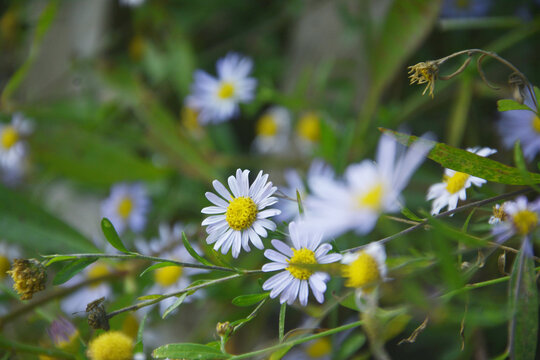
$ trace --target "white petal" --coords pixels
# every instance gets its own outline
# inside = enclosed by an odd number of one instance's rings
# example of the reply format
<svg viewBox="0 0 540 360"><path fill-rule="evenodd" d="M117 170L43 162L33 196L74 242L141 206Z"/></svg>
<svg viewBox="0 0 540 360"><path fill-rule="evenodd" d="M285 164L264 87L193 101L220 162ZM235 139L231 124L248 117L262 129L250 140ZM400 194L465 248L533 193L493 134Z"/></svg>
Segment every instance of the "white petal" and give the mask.
<svg viewBox="0 0 540 360"><path fill-rule="evenodd" d="M233 198L232 197L228 190L225 187L222 183L217 180L215 180L212 182L214 189L226 200L228 201Z"/></svg>
<svg viewBox="0 0 540 360"><path fill-rule="evenodd" d="M261 270L265 272L269 272L274 271L285 269L288 265L286 264L273 262L271 263L264 264Z"/></svg>
<svg viewBox="0 0 540 360"><path fill-rule="evenodd" d="M287 245L283 242L279 240L275 239L271 241L271 244L279 251L289 257L292 257L294 254L290 246Z"/></svg>
<svg viewBox="0 0 540 360"><path fill-rule="evenodd" d="M211 192L206 192L205 195L208 200L214 204L218 206L220 206L226 209L228 206L230 204L215 194Z"/></svg>

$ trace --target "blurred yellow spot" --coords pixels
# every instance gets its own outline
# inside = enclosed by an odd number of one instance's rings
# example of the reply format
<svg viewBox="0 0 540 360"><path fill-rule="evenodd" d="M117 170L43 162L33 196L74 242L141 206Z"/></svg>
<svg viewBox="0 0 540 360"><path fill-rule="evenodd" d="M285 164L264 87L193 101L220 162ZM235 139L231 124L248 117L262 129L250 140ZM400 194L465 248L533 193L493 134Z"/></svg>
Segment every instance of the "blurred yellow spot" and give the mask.
<svg viewBox="0 0 540 360"><path fill-rule="evenodd" d="M382 184L378 184L373 187L365 194L359 197L358 202L361 207L368 207L374 210L380 209L382 205L383 189Z"/></svg>
<svg viewBox="0 0 540 360"><path fill-rule="evenodd" d="M19 134L13 126L6 126L2 132L1 136L0 141L1 144L4 149L9 149L18 142L19 138Z"/></svg>
<svg viewBox="0 0 540 360"><path fill-rule="evenodd" d="M132 313L129 313L124 320L122 324L122 332L127 335L132 339L136 339L138 332L139 327L139 323L136 316Z"/></svg>
<svg viewBox="0 0 540 360"><path fill-rule="evenodd" d="M233 84L229 82L223 82L220 87L218 91L218 97L221 99L227 99L231 98L234 95L235 89Z"/></svg>
<svg viewBox="0 0 540 360"><path fill-rule="evenodd" d="M319 142L321 134L320 123L319 117L315 113L311 112L307 113L300 118L297 127L297 131L300 136L312 142Z"/></svg>
<svg viewBox="0 0 540 360"><path fill-rule="evenodd" d="M88 279L93 280L99 279L111 273L108 266L104 264L100 263L98 263L90 268L87 274ZM101 280L99 281L92 282L91 286L96 287L103 281Z"/></svg>
<svg viewBox="0 0 540 360"><path fill-rule="evenodd" d="M278 126L273 116L269 114L265 114L258 120L256 128L256 134L262 136L271 137L275 136L278 132Z"/></svg>
<svg viewBox="0 0 540 360"><path fill-rule="evenodd" d="M196 110L190 107L186 106L184 106L181 111L181 122L184 127L191 132L198 131L202 128L201 127L198 121L198 114Z"/></svg>
<svg viewBox="0 0 540 360"><path fill-rule="evenodd" d="M9 260L6 256L0 255L0 279L2 279L6 277L7 275L7 271L10 269L11 265Z"/></svg>
<svg viewBox="0 0 540 360"><path fill-rule="evenodd" d="M2 36L7 42L11 42L15 37L17 30L17 25L18 21L17 17L17 13L14 9L10 9L4 13L4 15L0 19L0 29Z"/></svg>
<svg viewBox="0 0 540 360"><path fill-rule="evenodd" d="M291 264L317 264L315 253L311 250L304 248L298 250L291 248L293 252L293 256L287 261ZM304 268L300 266L291 265L286 268L295 278L302 280L308 280L313 273L311 269Z"/></svg>
<svg viewBox="0 0 540 360"><path fill-rule="evenodd" d="M122 218L127 219L131 213L133 208L133 203L132 199L128 197L124 197L119 203L117 207L118 214L122 217Z"/></svg>
<svg viewBox="0 0 540 360"><path fill-rule="evenodd" d="M532 122L532 126L535 131L540 134L540 117L536 116L535 117Z"/></svg>
<svg viewBox="0 0 540 360"><path fill-rule="evenodd" d="M534 230L538 223L538 217L537 213L529 210L522 210L513 215L513 219L514 225L518 233L522 235L527 235L533 230Z"/></svg>
<svg viewBox="0 0 540 360"><path fill-rule="evenodd" d="M121 332L117 331L110 331L105 333L104 333L91 341L88 347L87 355L92 360L131 360L133 356L133 340Z"/></svg>
<svg viewBox="0 0 540 360"><path fill-rule="evenodd" d="M258 211L257 206L251 198L247 197L237 197L232 200L227 208L226 215L226 220L230 227L235 230L239 231L244 230L250 227L256 219Z"/></svg>
<svg viewBox="0 0 540 360"><path fill-rule="evenodd" d="M451 177L446 177L444 180L447 184L446 190L451 194L454 194L458 192L463 189L470 175L461 172L457 172Z"/></svg>
<svg viewBox="0 0 540 360"><path fill-rule="evenodd" d="M345 286L349 287L358 288L368 285L368 286L364 291L368 292L372 290L375 283L380 280L381 275L380 275L377 262L373 256L364 251L360 251L358 258L349 264L343 266L342 273L346 280Z"/></svg>
<svg viewBox="0 0 540 360"><path fill-rule="evenodd" d="M317 358L325 356L330 354L332 348L330 340L326 337L324 337L316 340L308 346L307 346L306 350L306 354L311 358Z"/></svg>
<svg viewBox="0 0 540 360"><path fill-rule="evenodd" d="M167 267L158 268L154 273L154 279L157 283L163 287L168 287L176 283L181 276L184 269L180 266L165 266Z"/></svg>

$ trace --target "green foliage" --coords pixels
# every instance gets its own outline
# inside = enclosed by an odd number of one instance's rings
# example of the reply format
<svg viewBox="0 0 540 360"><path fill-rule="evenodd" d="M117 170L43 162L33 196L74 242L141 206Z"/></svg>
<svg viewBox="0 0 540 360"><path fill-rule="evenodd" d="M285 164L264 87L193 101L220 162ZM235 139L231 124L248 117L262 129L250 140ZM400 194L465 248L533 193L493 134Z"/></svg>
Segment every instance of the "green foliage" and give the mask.
<svg viewBox="0 0 540 360"><path fill-rule="evenodd" d="M220 351L212 347L204 345L189 343L184 343L182 344L170 344L159 347L152 352L152 356L157 359L168 358L189 359L187 360L195 359L204 360L225 359L229 357L229 355L224 354Z"/></svg>
<svg viewBox="0 0 540 360"><path fill-rule="evenodd" d="M232 303L237 306L244 307L253 305L265 299L269 296L269 292L265 292L267 293L255 294L242 295L235 297L232 301Z"/></svg>
<svg viewBox="0 0 540 360"><path fill-rule="evenodd" d="M95 257L96 258L84 258L76 260L64 266L56 275L53 280L53 285L60 285L68 281L74 276L96 261L99 258Z"/></svg>
<svg viewBox="0 0 540 360"><path fill-rule="evenodd" d="M503 99L497 101L497 107L498 111L502 112L512 110L524 110L535 111L527 106L528 105L518 103L514 100L510 99Z"/></svg>
<svg viewBox="0 0 540 360"><path fill-rule="evenodd" d="M187 296L188 294L187 292L178 296L174 303L169 306L164 312L162 316L162 319L165 319L167 316L181 305Z"/></svg>
<svg viewBox="0 0 540 360"><path fill-rule="evenodd" d="M110 220L104 217L101 221L101 228L105 237L111 246L112 246L116 249L124 253L131 253L123 244L116 230Z"/></svg>
<svg viewBox="0 0 540 360"><path fill-rule="evenodd" d="M202 264L212 266L213 264L209 261L205 259L196 252L191 245L184 232L182 232L182 241L186 249L192 257L198 261Z"/></svg>

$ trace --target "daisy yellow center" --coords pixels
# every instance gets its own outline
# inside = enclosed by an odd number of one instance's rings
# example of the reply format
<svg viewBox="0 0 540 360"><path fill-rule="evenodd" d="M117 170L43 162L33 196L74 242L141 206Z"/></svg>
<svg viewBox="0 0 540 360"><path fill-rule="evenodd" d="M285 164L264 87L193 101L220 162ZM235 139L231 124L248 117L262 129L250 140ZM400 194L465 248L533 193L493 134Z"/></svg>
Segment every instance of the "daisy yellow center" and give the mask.
<svg viewBox="0 0 540 360"><path fill-rule="evenodd" d="M320 123L318 116L313 113L309 113L300 118L297 128L297 130L300 136L312 142L318 142L321 134Z"/></svg>
<svg viewBox="0 0 540 360"><path fill-rule="evenodd" d="M311 250L304 248L297 250L292 247L293 255L291 259L287 261L291 264L297 264L301 265L305 264L308 265L313 264L317 264L315 253ZM291 265L286 268L295 278L302 280L308 280L313 273L313 271L301 266Z"/></svg>
<svg viewBox="0 0 540 360"><path fill-rule="evenodd" d="M99 279L111 273L107 265L103 264L98 264L90 268L88 272L87 277L91 280ZM102 281L96 281L91 284L92 288L98 286L101 282Z"/></svg>
<svg viewBox="0 0 540 360"><path fill-rule="evenodd" d="M358 197L358 204L362 207L367 207L376 210L380 209L382 201L383 193L383 187L381 184L377 184L371 188L368 192Z"/></svg>
<svg viewBox="0 0 540 360"><path fill-rule="evenodd" d="M330 354L332 348L330 340L326 337L319 339L315 341L306 348L306 352L309 357L312 358L317 358L325 356Z"/></svg>
<svg viewBox="0 0 540 360"><path fill-rule="evenodd" d="M124 197L118 204L117 209L118 214L124 219L127 219L130 215L132 211L134 206L133 201L132 199L128 197Z"/></svg>
<svg viewBox="0 0 540 360"><path fill-rule="evenodd" d="M92 360L130 360L133 356L133 340L126 335L118 331L110 331L102 334L90 342L88 349L88 357Z"/></svg>
<svg viewBox="0 0 540 360"><path fill-rule="evenodd" d="M458 192L462 189L463 189L470 175L460 172L456 172L452 177L448 177L444 180L447 184L446 188L447 190L450 194L454 194Z"/></svg>
<svg viewBox="0 0 540 360"><path fill-rule="evenodd" d="M16 144L19 139L19 134L13 126L7 126L4 130L1 135L0 142L1 143L3 148L8 149L9 149Z"/></svg>
<svg viewBox="0 0 540 360"><path fill-rule="evenodd" d="M346 286L349 287L359 288L368 285L372 285L382 278L378 268L378 264L374 257L364 251L361 251L357 259L347 265L344 265L342 271L343 275L346 279ZM371 289L366 289L367 291Z"/></svg>
<svg viewBox="0 0 540 360"><path fill-rule="evenodd" d="M529 210L522 210L513 215L513 222L516 229L519 234L524 235L528 234L537 226L538 222L538 217L537 213Z"/></svg>
<svg viewBox="0 0 540 360"><path fill-rule="evenodd" d="M0 279L6 278L7 274L6 272L10 269L10 262L8 258L6 256L0 255Z"/></svg>
<svg viewBox="0 0 540 360"><path fill-rule="evenodd" d="M184 269L180 266L165 266L167 267L158 268L154 273L154 279L157 283L163 287L168 287L176 283L181 276Z"/></svg>
<svg viewBox="0 0 540 360"><path fill-rule="evenodd" d="M535 131L540 134L540 118L539 116L535 116L532 122L532 126Z"/></svg>
<svg viewBox="0 0 540 360"><path fill-rule="evenodd" d="M256 131L257 135L269 137L271 137L275 136L278 132L278 126L273 116L266 114L260 118L257 124Z"/></svg>
<svg viewBox="0 0 540 360"><path fill-rule="evenodd" d="M232 229L237 231L244 230L250 227L256 219L258 211L257 207L255 203L251 198L247 197L237 197L232 200L227 208L226 215L226 220L229 225Z"/></svg>
<svg viewBox="0 0 540 360"><path fill-rule="evenodd" d="M229 82L223 82L220 86L219 90L218 91L218 97L221 99L229 99L234 95L235 89L233 84Z"/></svg>

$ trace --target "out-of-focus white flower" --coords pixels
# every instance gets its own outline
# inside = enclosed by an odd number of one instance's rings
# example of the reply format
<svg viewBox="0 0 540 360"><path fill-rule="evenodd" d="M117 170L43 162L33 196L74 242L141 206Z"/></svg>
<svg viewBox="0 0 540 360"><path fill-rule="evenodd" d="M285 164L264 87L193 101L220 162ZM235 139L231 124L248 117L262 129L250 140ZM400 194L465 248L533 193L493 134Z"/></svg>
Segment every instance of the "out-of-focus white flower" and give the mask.
<svg viewBox="0 0 540 360"><path fill-rule="evenodd" d="M126 183L121 183L113 186L109 197L102 203L102 215L110 220L120 235L128 226L133 232L141 232L144 228L146 224L146 217L150 207L150 200L143 185L139 183L130 184Z"/></svg>
<svg viewBox="0 0 540 360"><path fill-rule="evenodd" d="M359 234L369 233L375 225L380 214L384 212L397 212L400 208L400 194L417 168L425 158L433 144L421 139L412 144L409 150L396 157L396 141L388 135L383 135L380 140L377 152L377 163L367 160L360 163L350 165L346 170L343 179L336 180L326 177L317 177L310 182L310 187L314 194L307 197L305 205L307 215L305 225L314 229L324 234L325 239L332 238L352 229Z"/></svg>
<svg viewBox="0 0 540 360"><path fill-rule="evenodd" d="M457 207L458 200L466 200L466 189L473 185L480 187L488 181L483 179L449 169L445 169L444 175L442 183L438 183L433 185L428 189L427 200L433 200L432 209L431 213L434 215L439 213L441 209L447 206L450 211ZM468 148L467 151L483 157L489 156L497 152L495 149L475 147L476 148Z"/></svg>
<svg viewBox="0 0 540 360"><path fill-rule="evenodd" d="M320 141L321 137L321 120L319 115L315 112L310 111L303 114L299 119L296 126L296 138L299 149L305 154L309 154L313 149Z"/></svg>
<svg viewBox="0 0 540 360"><path fill-rule="evenodd" d="M511 110L500 113L501 118L497 124L497 128L503 143L506 148L512 149L516 141L520 141L524 157L529 161L532 161L540 151L540 118L538 114L528 110ZM535 111L536 108L530 96L525 96L525 104Z"/></svg>
<svg viewBox="0 0 540 360"><path fill-rule="evenodd" d="M270 278L263 284L263 290L271 290L270 297L274 298L281 294L280 303L286 302L291 306L298 297L301 306L306 306L308 301L309 287L318 302L323 304L326 282L331 278L327 273L313 270L298 265L307 265L328 264L341 260L341 255L336 253L327 254L331 249L331 244L321 244L322 235L313 232L304 227L300 227L292 221L289 225L289 234L293 246L291 247L283 242L276 239L272 240L272 245L277 251L270 249L265 251L264 255L272 262L266 264L261 268L265 272L284 270Z"/></svg>
<svg viewBox="0 0 540 360"><path fill-rule="evenodd" d="M344 264L342 272L346 281L345 286L357 289L357 294L370 293L377 286L379 282L387 280L386 254L383 246L376 242L368 244L363 250L352 253L348 253L344 254L341 262Z"/></svg>
<svg viewBox="0 0 540 360"><path fill-rule="evenodd" d="M201 70L197 70L194 74L194 81L192 85L191 92L186 101L198 111L198 119L201 124L224 122L236 116L239 111L239 103L246 103L251 102L254 97L257 81L249 76L254 64L251 59L235 53L229 53L223 58L217 61L216 65L218 77L216 78Z"/></svg>
<svg viewBox="0 0 540 360"><path fill-rule="evenodd" d="M270 154L284 153L290 150L288 145L289 141L291 116L289 112L285 107L275 106L267 110L258 120L255 127L256 135L254 142L254 147L259 153Z"/></svg>
<svg viewBox="0 0 540 360"><path fill-rule="evenodd" d="M33 125L31 121L27 119L20 113L15 113L10 124L0 124L0 172L5 182L10 183L15 182L23 175L26 163L28 148L25 138L33 132Z"/></svg>
<svg viewBox="0 0 540 360"><path fill-rule="evenodd" d="M145 1L146 0L119 0L120 5L132 7L137 7L142 5Z"/></svg>
<svg viewBox="0 0 540 360"><path fill-rule="evenodd" d="M480 17L486 15L489 10L491 6L491 0L444 0L442 5L441 12L441 17L448 18L459 18L476 17Z"/></svg>
<svg viewBox="0 0 540 360"><path fill-rule="evenodd" d="M267 229L271 231L276 230L276 224L267 218L280 214L280 209L264 209L278 202L276 198L272 196L277 189L268 181L268 175L260 171L253 183L249 186L249 171L237 169L236 176L229 176L228 182L232 195L220 181L214 180L213 185L220 197L213 193L206 192L206 198L215 205L201 209L203 214L212 214L201 223L207 226L206 230L209 235L206 240L209 245L215 243L214 247L215 251L221 248L221 253L226 254L231 249L234 258L238 257L240 250L250 251L249 242L259 249L265 248L260 237L267 237Z"/></svg>
<svg viewBox="0 0 540 360"><path fill-rule="evenodd" d="M61 286L69 287L73 286L81 282L89 280L96 280L69 295L61 300L61 308L66 315L74 315L77 313L82 316L86 309L87 304L103 297L108 298L112 295L112 287L106 282L98 279L102 278L112 273L113 269L105 263L100 261L98 261L84 269L82 273L77 274Z"/></svg>
<svg viewBox="0 0 540 360"><path fill-rule="evenodd" d="M533 202L529 203L526 197L520 195L515 202L509 201L504 203L504 213L506 214L506 218L492 227L492 232L498 242L501 243L507 240L514 235L522 236L525 238L529 238L530 234L538 229L540 222L540 198Z"/></svg>

